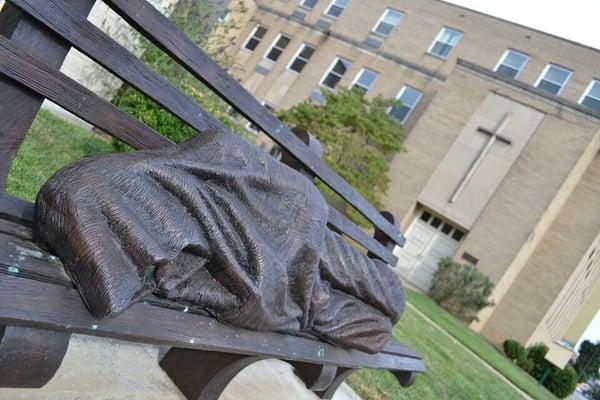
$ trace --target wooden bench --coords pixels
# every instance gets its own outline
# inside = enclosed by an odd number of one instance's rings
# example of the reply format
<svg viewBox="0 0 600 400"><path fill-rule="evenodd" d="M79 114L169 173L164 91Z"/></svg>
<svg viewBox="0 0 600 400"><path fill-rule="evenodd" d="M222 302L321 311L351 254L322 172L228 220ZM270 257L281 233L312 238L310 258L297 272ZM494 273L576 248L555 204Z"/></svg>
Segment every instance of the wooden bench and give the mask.
<svg viewBox="0 0 600 400"><path fill-rule="evenodd" d="M337 347L315 339L239 329L219 322L200 309L191 309L151 296L114 318L96 319L90 315L57 258L39 249L32 241L33 204L0 192L0 387L39 388L50 380L61 363L72 333L105 337L171 347L159 363L188 399L216 399L237 373L251 363L268 357L288 361L308 387L323 398L331 398L344 379L359 368L376 368L392 371L402 386L410 386L418 372L424 371L423 359L416 351L392 341L379 354L367 354L357 350ZM95 0L9 0L0 14L0 190L3 186L13 159L45 97L103 131L138 149L156 148L170 144L169 140L61 73L59 69L70 47L74 47L199 131L218 126L221 122L85 19ZM329 226L363 246L371 255L394 265L397 260L390 249L404 241L389 212L381 214L311 151L311 138L305 131L297 130L298 137L263 107L227 73L145 0L105 0L106 4L143 35L162 49L246 118L258 126L284 150L282 161L325 183L367 218L375 228L375 238L370 237L334 208L330 209Z"/></svg>

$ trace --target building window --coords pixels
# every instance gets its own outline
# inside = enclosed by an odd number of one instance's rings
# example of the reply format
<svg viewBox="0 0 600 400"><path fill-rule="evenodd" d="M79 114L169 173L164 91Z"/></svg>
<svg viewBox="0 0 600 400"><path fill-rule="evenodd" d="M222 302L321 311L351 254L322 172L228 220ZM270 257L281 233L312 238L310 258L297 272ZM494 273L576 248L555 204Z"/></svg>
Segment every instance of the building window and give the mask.
<svg viewBox="0 0 600 400"><path fill-rule="evenodd" d="M290 38L282 34L279 34L264 57L274 62L276 62L279 58L289 43L290 42Z"/></svg>
<svg viewBox="0 0 600 400"><path fill-rule="evenodd" d="M600 81L593 79L590 83L580 100L580 104L596 111L600 113Z"/></svg>
<svg viewBox="0 0 600 400"><path fill-rule="evenodd" d="M519 52L510 49L506 50L506 51L497 65L495 71L500 74L507 77L516 79L523 69L528 62L529 56Z"/></svg>
<svg viewBox="0 0 600 400"><path fill-rule="evenodd" d="M349 68L351 67L352 63L351 61L341 58L336 58L329 70L325 75L320 84L330 89L335 89L335 88Z"/></svg>
<svg viewBox="0 0 600 400"><path fill-rule="evenodd" d="M461 39L463 34L461 32L454 30L450 28L444 27L439 33L434 41L430 47L428 51L431 54L441 58L445 59L449 56L451 52L457 45Z"/></svg>
<svg viewBox="0 0 600 400"><path fill-rule="evenodd" d="M572 75L572 71L568 69L552 64L548 64L542 73L537 82L535 86L540 89L545 91L549 93L557 95L561 93L564 87Z"/></svg>
<svg viewBox="0 0 600 400"><path fill-rule="evenodd" d="M287 68L300 74L316 50L316 48L308 44L304 43L300 48L300 49Z"/></svg>
<svg viewBox="0 0 600 400"><path fill-rule="evenodd" d="M400 22L404 14L401 12L390 9L386 9L386 10L380 19L374 27L373 32L386 37L390 35L393 30Z"/></svg>
<svg viewBox="0 0 600 400"><path fill-rule="evenodd" d="M400 105L389 108L388 114L392 117L404 123L407 119L420 100L422 96L422 92L412 87L408 86L404 86L399 93L397 98L401 103Z"/></svg>
<svg viewBox="0 0 600 400"><path fill-rule="evenodd" d="M258 134L261 130L259 126L249 121L246 125L246 129L250 131L255 134ZM275 111L275 108L269 104L263 101L261 104L265 107L265 109L272 113L276 112Z"/></svg>
<svg viewBox="0 0 600 400"><path fill-rule="evenodd" d="M366 68L363 68L356 77L353 83L353 88L357 88L365 93L367 93L372 86L375 82L379 74L377 72L370 70Z"/></svg>
<svg viewBox="0 0 600 400"><path fill-rule="evenodd" d="M245 49L252 51L256 48L266 33L268 29L262 26L258 25L254 29L247 40L244 46Z"/></svg>
<svg viewBox="0 0 600 400"><path fill-rule="evenodd" d="M348 3L348 0L332 0L332 1L329 6L325 13L326 15L331 17L334 18L338 18L342 13L346 7Z"/></svg>
<svg viewBox="0 0 600 400"><path fill-rule="evenodd" d="M300 3L301 6L308 9L313 9L316 5L318 2L318 0L302 0Z"/></svg>

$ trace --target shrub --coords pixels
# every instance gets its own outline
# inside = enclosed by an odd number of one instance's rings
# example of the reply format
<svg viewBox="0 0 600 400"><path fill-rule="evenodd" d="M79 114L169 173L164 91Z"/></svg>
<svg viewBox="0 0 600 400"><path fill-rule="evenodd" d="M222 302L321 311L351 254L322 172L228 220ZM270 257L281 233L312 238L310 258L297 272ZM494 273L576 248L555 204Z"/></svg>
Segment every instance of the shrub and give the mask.
<svg viewBox="0 0 600 400"><path fill-rule="evenodd" d="M540 380L547 368L552 366L545 358L546 353L549 351L549 347L542 343L537 343L529 348L527 358L532 360L533 364L530 374L537 380Z"/></svg>
<svg viewBox="0 0 600 400"><path fill-rule="evenodd" d="M534 362L530 359L525 356L523 358L517 359L516 364L522 369L528 373L532 373L531 372L534 366Z"/></svg>
<svg viewBox="0 0 600 400"><path fill-rule="evenodd" d="M561 370L555 367L554 366L553 371L543 385L559 398L564 398L570 395L575 390L577 383L577 374L575 370L570 364Z"/></svg>
<svg viewBox="0 0 600 400"><path fill-rule="evenodd" d="M477 313L484 308L495 304L488 299L492 292L493 286L489 278L472 266L457 263L448 258L443 258L439 263L439 267L433 276L432 285L429 291L429 296L442 307L458 318L467 323L477 320Z"/></svg>
<svg viewBox="0 0 600 400"><path fill-rule="evenodd" d="M527 352L526 348L516 340L508 339L503 343L503 349L505 354L509 359L517 361L522 359L526 358Z"/></svg>

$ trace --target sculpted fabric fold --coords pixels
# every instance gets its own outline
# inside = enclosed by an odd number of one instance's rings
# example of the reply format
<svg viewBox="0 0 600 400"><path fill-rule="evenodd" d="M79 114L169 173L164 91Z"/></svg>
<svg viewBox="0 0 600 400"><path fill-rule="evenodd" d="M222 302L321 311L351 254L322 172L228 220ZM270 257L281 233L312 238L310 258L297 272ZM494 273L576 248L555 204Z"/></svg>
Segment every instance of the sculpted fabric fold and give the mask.
<svg viewBox="0 0 600 400"><path fill-rule="evenodd" d="M149 292L182 303L190 303L204 308L218 319L248 329L267 330L299 335L314 335L333 343L372 352L378 352L390 338L392 324L397 321L404 308L404 293L397 275L381 261L367 258L327 228L327 205L315 186L302 175L273 159L234 134L221 130L210 130L180 145L157 150L115 154L84 159L57 172L42 188L36 201L35 234L38 242L59 256L91 312L96 316L107 317L121 312Z"/></svg>

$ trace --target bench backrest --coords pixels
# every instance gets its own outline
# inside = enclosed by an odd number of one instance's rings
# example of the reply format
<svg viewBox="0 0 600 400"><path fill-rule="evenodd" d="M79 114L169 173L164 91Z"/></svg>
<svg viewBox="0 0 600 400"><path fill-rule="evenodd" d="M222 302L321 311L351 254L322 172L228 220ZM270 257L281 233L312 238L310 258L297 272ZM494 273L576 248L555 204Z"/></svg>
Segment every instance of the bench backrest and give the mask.
<svg viewBox="0 0 600 400"><path fill-rule="evenodd" d="M199 132L222 125L218 120L109 36L87 20L87 15L96 0L9 0L0 14L0 191L3 187L12 161L44 99L48 99L112 136L138 149L161 147L170 144L170 140L58 71L69 48L76 48L117 77L131 85ZM379 241L370 237L341 213L330 206L329 227L346 235L367 249L371 256L380 258L393 266L397 259L390 250L396 244L403 245L404 239L390 214L380 214L372 205L337 174L284 124L265 108L231 76L146 0L103 0L106 4L139 32L216 93L235 110L262 130L293 158L303 170L321 180L372 223ZM10 196L0 192L0 213L24 206Z"/></svg>

